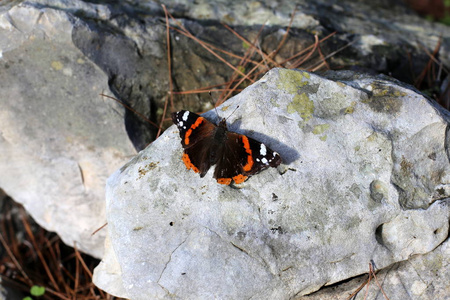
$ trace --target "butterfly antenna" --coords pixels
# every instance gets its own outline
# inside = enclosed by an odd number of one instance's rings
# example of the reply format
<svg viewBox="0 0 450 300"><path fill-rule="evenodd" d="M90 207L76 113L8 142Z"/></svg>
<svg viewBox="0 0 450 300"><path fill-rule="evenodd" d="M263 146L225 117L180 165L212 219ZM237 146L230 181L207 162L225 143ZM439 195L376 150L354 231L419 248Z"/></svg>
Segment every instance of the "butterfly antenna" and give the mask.
<svg viewBox="0 0 450 300"><path fill-rule="evenodd" d="M217 107L216 107L214 99L213 99L211 91L208 92L211 98L212 102L213 105L216 113L217 118L220 120L219 113L218 115Z"/></svg>
<svg viewBox="0 0 450 300"><path fill-rule="evenodd" d="M214 108L216 112L217 117L220 121L220 117L217 110L217 108L214 104ZM226 118L224 119L226 120L239 108L239 104L232 113ZM214 103L215 103L213 98L212 95L211 91L209 91L209 94L213 102Z"/></svg>
<svg viewBox="0 0 450 300"><path fill-rule="evenodd" d="M231 117L232 113L233 115L234 113L239 107L239 104L234 110L226 119L229 119L227 118Z"/></svg>

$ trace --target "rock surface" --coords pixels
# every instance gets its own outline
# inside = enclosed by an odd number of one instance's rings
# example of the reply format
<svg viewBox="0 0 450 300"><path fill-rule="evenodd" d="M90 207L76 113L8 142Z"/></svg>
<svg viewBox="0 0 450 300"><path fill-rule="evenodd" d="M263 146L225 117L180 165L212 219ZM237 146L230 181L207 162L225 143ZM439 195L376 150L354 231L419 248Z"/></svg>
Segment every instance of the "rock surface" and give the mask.
<svg viewBox="0 0 450 300"><path fill-rule="evenodd" d="M378 280L382 285L383 290L389 299L418 299L423 300L446 299L450 293L450 287L448 283L450 276L450 249L448 238L445 242L431 252L423 255L415 255L408 260L394 264L377 273ZM307 296L302 296L294 299L297 300L332 300L347 299L347 296L352 294L367 279L367 275L333 287L326 287L317 292ZM369 289L366 293L366 288L359 292L356 297L351 299L359 300L386 299L372 278Z"/></svg>
<svg viewBox="0 0 450 300"><path fill-rule="evenodd" d="M93 232L105 223L104 182L110 174L136 153L123 127L123 107L109 100L105 102L98 94L108 93L107 76L84 55L72 42L73 23L67 13L49 8L39 9L33 6L19 5L0 15L0 36L2 56L0 63L0 86L2 93L0 104L0 174L0 187L16 201L22 203L37 222L48 230L57 232L66 243L96 257L102 257L105 234L104 230L92 236Z"/></svg>
<svg viewBox="0 0 450 300"><path fill-rule="evenodd" d="M108 230L112 245L107 248L107 259L96 269L94 280L99 287L117 295L134 299L196 299L200 298L241 299L288 299L312 293L322 287L367 273L369 261L373 261L379 270L422 254L430 253L449 236L449 191L448 114L409 87L382 76L374 77L359 75L349 72L330 72L326 78L306 72L274 68L260 80L217 109L221 118L227 116L230 130L246 134L263 142L281 155L285 163L277 169L271 169L252 177L238 188L218 185L210 172L203 178L185 168L180 158L182 151L176 127L169 128L162 136L109 178L107 186L107 208ZM204 116L213 121L218 119L213 110Z"/></svg>
<svg viewBox="0 0 450 300"><path fill-rule="evenodd" d="M155 121L160 119L169 88L165 38L164 12L157 1L128 1L124 2L39 0L35 1L2 1L0 9L1 88L4 96L0 104L0 172L7 175L0 179L0 187L17 201L23 203L29 212L46 229L56 231L68 245L73 245L75 241L80 249L97 257L101 257L104 230L91 238L91 233L104 223L103 187L105 178L135 153L130 142L140 151L157 135L155 128L114 103L101 101L97 94L110 90L138 111ZM331 4L327 1L298 1L297 11L285 45L274 60L281 61L314 42L314 34L322 36L337 31L336 35L320 46L325 56L346 45L347 49L327 59L331 67L349 68L356 66L387 73L410 83L411 70L418 75L429 59L422 45L432 52L442 35L440 58L448 67L450 32L447 27L423 20L404 7L401 1L368 1L342 1ZM288 1L261 1L246 3L221 1L193 3L178 1L164 1L168 9L196 37L241 56L246 52L245 44L219 22L233 25L235 30L252 41L259 33L261 48L270 54L283 37L295 4ZM197 43L176 31L171 31L173 80L175 91L189 90L226 82L232 71ZM392 180L400 194L400 204L403 209L427 208L430 203L426 193L433 193L434 178L420 183L415 191L420 176L427 176L427 162L409 153L411 161L401 161ZM209 95L183 95L183 107L199 111L211 107ZM371 182L371 197L380 203L387 188L381 179ZM392 230L390 223L379 227L379 238L392 248L402 247L402 243L381 234ZM402 176L410 163L423 166L416 176ZM314 131L326 131L328 127L319 125ZM227 57L236 66L239 59ZM439 188L433 199L441 199ZM317 64L318 55L307 67ZM260 33L261 25L267 21L267 25ZM122 125L124 118L128 137ZM398 163L402 156L392 158Z"/></svg>

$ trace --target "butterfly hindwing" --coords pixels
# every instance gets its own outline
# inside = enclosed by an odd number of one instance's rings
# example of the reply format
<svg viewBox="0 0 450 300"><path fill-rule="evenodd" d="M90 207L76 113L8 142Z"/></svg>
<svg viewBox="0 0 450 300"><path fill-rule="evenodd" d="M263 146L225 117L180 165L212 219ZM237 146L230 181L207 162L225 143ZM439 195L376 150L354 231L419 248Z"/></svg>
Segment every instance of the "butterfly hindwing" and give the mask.
<svg viewBox="0 0 450 300"><path fill-rule="evenodd" d="M248 151L245 147L245 139L248 137L232 132L226 132L226 141L223 147L222 153L218 159L214 175L218 183L225 184L229 184L233 181L236 183L240 183L246 180L247 176L244 174L246 173L245 169L251 170L248 165L252 158L249 155Z"/></svg>
<svg viewBox="0 0 450 300"><path fill-rule="evenodd" d="M226 142L224 147L223 154L219 160L218 160L214 176L218 182L228 184L232 181L238 184L243 182L251 175L253 175L269 167L277 167L281 162L281 157L262 143L243 135L231 132L227 132L226 137Z"/></svg>

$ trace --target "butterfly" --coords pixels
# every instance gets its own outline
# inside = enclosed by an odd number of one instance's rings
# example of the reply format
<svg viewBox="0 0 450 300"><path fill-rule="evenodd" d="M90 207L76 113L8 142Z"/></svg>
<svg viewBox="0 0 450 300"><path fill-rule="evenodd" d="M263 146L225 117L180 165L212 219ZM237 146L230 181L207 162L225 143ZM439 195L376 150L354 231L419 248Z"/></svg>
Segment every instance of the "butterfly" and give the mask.
<svg viewBox="0 0 450 300"><path fill-rule="evenodd" d="M279 154L266 146L262 143L244 135L228 131L226 119L222 119L217 125L190 111L184 110L172 113L172 121L178 127L181 139L181 143L184 149L182 159L187 169L191 169L195 172L200 174L203 178L212 165L216 165L214 173L214 177L219 184L229 185L233 182L238 185L243 182L250 176L270 167L276 167L281 164L282 160Z"/></svg>

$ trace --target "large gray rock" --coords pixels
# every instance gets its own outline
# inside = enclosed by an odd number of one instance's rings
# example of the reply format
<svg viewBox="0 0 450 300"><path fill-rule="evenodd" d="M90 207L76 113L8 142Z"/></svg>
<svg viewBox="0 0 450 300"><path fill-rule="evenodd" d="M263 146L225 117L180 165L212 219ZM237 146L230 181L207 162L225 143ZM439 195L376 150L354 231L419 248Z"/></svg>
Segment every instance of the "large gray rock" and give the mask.
<svg viewBox="0 0 450 300"><path fill-rule="evenodd" d="M92 236L93 232L105 223L104 182L110 174L136 153L123 127L123 107L110 100L105 101L98 94L109 92L107 76L73 45L72 38L73 23L66 12L48 8L41 9L27 5L19 5L0 15L0 39L2 54L0 66L0 87L2 94L0 105L0 187L16 201L20 202L41 226L60 235L64 242L96 257L102 257L105 234L104 230Z"/></svg>
<svg viewBox="0 0 450 300"><path fill-rule="evenodd" d="M110 243L106 258L95 271L94 282L108 292L133 299L249 299L288 299L311 293L322 287L366 273L371 260L380 270L419 254L430 253L447 238L449 230L449 178L448 127L449 115L411 88L386 78L357 75L350 72L329 73L329 79L305 72L274 68L260 80L218 108L219 117L227 117L230 130L246 134L261 141L280 154L285 163L277 169L270 169L252 177L238 188L216 184L211 171L203 178L185 168L181 160L182 150L177 128L171 127L162 136L109 178L107 185L107 214ZM218 120L213 110L204 116L211 120Z"/></svg>

